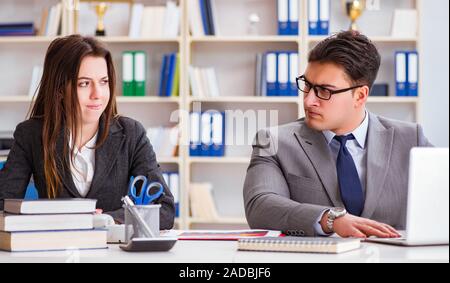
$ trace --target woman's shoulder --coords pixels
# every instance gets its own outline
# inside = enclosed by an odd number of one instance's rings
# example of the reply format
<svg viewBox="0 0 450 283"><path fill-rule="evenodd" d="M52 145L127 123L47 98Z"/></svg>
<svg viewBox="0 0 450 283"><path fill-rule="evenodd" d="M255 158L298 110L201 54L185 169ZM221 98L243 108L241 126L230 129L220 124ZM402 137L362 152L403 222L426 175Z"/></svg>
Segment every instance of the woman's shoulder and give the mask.
<svg viewBox="0 0 450 283"><path fill-rule="evenodd" d="M18 134L27 134L25 133L32 134L41 133L42 131L43 124L43 120L39 118L31 118L18 124L15 131Z"/></svg>
<svg viewBox="0 0 450 283"><path fill-rule="evenodd" d="M118 115L120 116L115 117L115 123L118 127L123 129L124 132L133 133L138 134L146 131L143 125L138 121L129 117Z"/></svg>

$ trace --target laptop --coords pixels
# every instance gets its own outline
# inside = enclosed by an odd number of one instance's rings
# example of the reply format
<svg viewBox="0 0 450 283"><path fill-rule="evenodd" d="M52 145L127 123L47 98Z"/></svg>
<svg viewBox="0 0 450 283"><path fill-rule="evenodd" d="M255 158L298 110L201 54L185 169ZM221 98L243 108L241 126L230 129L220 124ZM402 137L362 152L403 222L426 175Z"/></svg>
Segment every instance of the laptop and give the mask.
<svg viewBox="0 0 450 283"><path fill-rule="evenodd" d="M366 242L372 242L396 245L409 246L442 245L449 245L449 148L413 148L410 153L410 165L409 169L407 213L406 231L401 233L405 237L394 239L368 238Z"/></svg>

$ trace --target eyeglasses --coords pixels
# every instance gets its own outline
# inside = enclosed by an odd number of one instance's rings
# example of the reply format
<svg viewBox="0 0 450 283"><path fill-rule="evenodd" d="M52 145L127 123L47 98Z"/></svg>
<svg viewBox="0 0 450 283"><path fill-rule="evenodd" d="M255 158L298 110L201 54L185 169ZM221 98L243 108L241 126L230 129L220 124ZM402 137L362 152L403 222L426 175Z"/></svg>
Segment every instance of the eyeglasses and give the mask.
<svg viewBox="0 0 450 283"><path fill-rule="evenodd" d="M304 75L303 75L295 79L296 80L298 89L303 93L307 94L313 89L315 93L315 94L319 99L326 100L330 100L332 95L341 93L349 91L358 88L362 87L365 85L360 85L344 89L338 90L332 90L327 88L323 86L311 84L311 83L307 81Z"/></svg>

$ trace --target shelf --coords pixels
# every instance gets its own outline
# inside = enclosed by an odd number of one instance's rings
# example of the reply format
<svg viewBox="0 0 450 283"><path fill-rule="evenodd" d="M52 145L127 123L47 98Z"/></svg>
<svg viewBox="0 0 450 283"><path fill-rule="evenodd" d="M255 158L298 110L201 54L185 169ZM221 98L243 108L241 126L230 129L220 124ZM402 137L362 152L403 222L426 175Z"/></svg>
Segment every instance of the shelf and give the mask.
<svg viewBox="0 0 450 283"><path fill-rule="evenodd" d="M242 96L240 97L209 97L205 98L191 97L189 99L190 103L195 102L206 102L211 103L220 102L243 103L299 103L299 97L264 97L248 96L244 97Z"/></svg>
<svg viewBox="0 0 450 283"><path fill-rule="evenodd" d="M106 43L178 43L181 41L179 37L175 38L149 38L145 39L141 38L132 38L125 36L119 36L117 37L96 37L96 39ZM3 43L49 43L58 37L34 36L13 36L11 37L0 37L0 44Z"/></svg>
<svg viewBox="0 0 450 283"><path fill-rule="evenodd" d="M395 103L400 104L405 103L414 104L419 102L419 98L417 97L396 97L393 96L389 97L369 97L368 99L368 103Z"/></svg>
<svg viewBox="0 0 450 283"><path fill-rule="evenodd" d="M378 43L414 43L418 42L418 38L399 38L388 36L372 36L374 37L369 37L373 42ZM329 37L330 36L308 36L307 38L307 42L310 43L317 43Z"/></svg>
<svg viewBox="0 0 450 283"><path fill-rule="evenodd" d="M180 98L178 97L166 97L148 96L144 96L140 97L136 96L117 96L117 102L120 103L180 103Z"/></svg>
<svg viewBox="0 0 450 283"><path fill-rule="evenodd" d="M32 102L32 97L24 96L0 96L0 103L28 103Z"/></svg>
<svg viewBox="0 0 450 283"><path fill-rule="evenodd" d="M250 164L250 158L248 157L188 157L188 162L192 164L242 164L247 165L245 164Z"/></svg>
<svg viewBox="0 0 450 283"><path fill-rule="evenodd" d="M161 157L157 158L158 163L163 164L178 164L180 163L180 159L177 157Z"/></svg>
<svg viewBox="0 0 450 283"><path fill-rule="evenodd" d="M296 36L246 36L226 37L206 36L203 37L192 37L188 38L189 42L194 43L285 43L283 42L292 43L300 43L300 37Z"/></svg>

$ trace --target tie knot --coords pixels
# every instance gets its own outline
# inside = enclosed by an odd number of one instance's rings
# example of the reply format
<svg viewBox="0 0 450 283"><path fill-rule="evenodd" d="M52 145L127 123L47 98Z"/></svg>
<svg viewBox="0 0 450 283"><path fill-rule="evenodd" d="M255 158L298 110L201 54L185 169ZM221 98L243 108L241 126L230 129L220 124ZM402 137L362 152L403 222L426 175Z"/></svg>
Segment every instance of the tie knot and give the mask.
<svg viewBox="0 0 450 283"><path fill-rule="evenodd" d="M350 134L346 136L335 136L334 139L335 139L343 146L345 146L347 141L350 140L354 140L355 138L353 134Z"/></svg>

